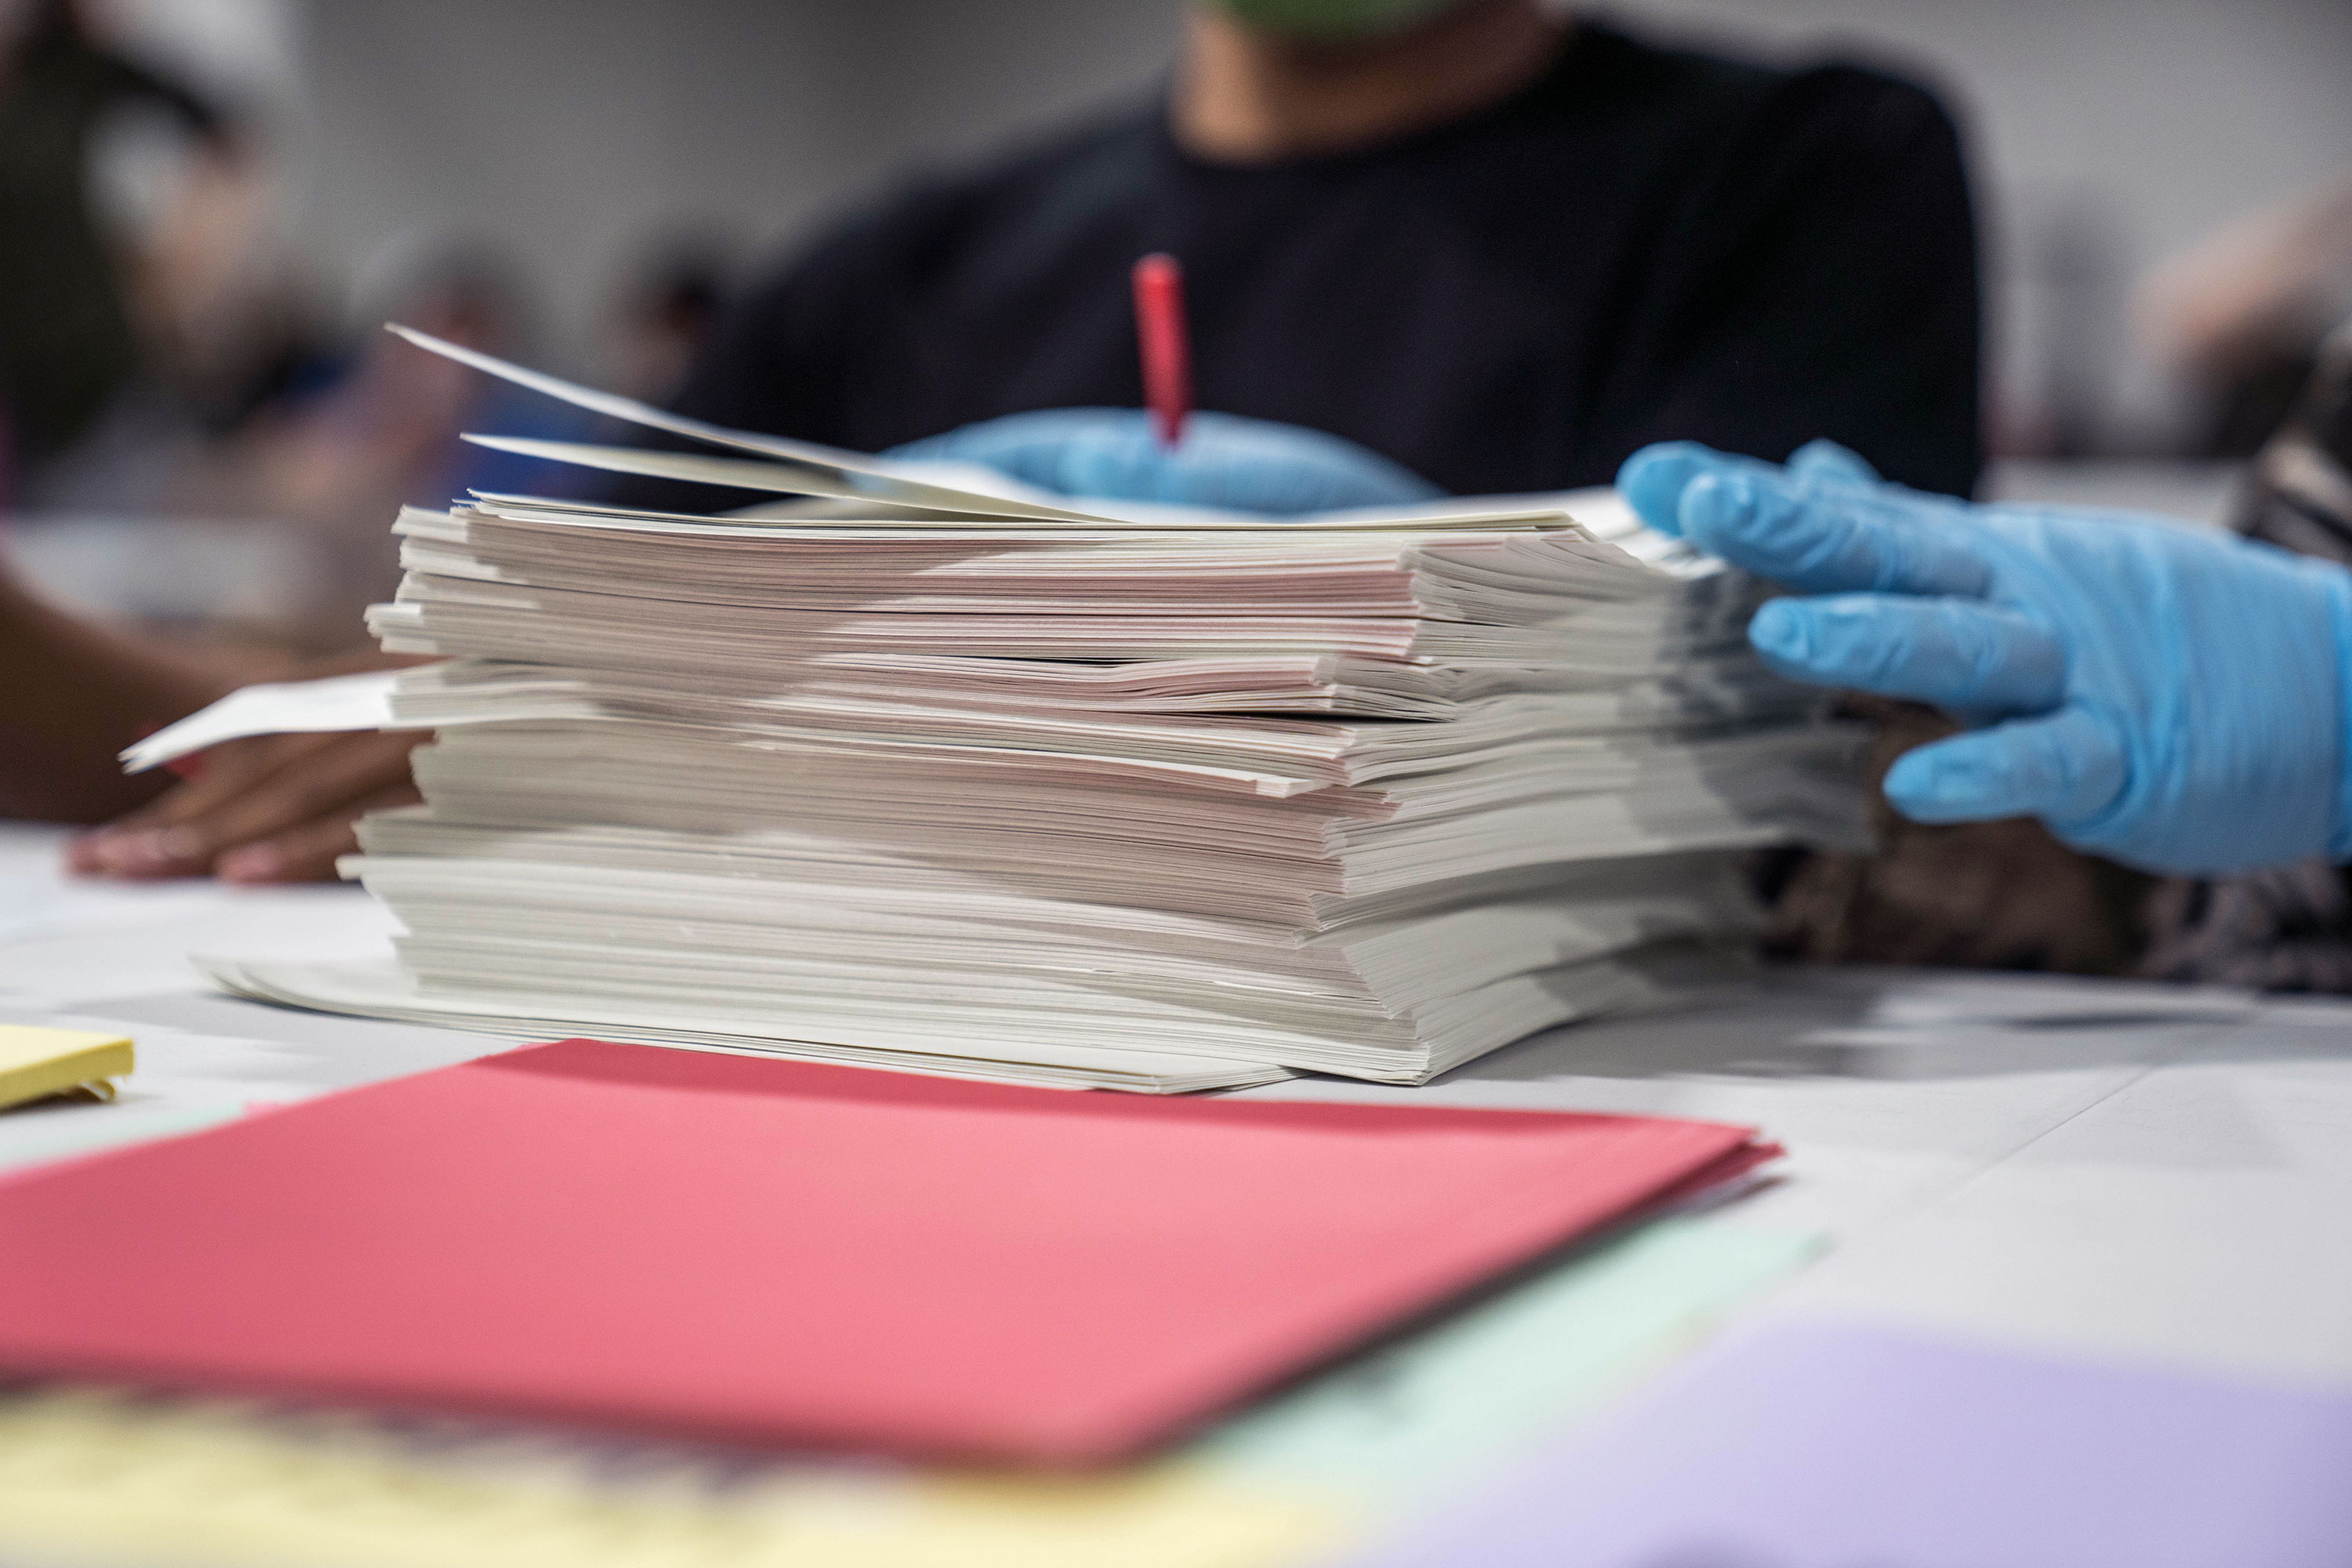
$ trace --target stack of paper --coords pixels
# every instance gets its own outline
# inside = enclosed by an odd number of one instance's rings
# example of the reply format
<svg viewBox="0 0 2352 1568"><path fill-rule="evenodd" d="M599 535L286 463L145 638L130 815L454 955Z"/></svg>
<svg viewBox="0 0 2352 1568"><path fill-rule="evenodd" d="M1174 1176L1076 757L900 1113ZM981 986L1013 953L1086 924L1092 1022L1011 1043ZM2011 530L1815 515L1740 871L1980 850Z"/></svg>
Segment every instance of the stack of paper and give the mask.
<svg viewBox="0 0 2352 1568"><path fill-rule="evenodd" d="M227 984L284 1000L538 1033L562 1027L1034 1079L1164 1089L1251 1082L1304 1068L1412 1082L1550 1025L1670 996L1752 919L1730 856L1789 840L1853 843L1860 829L1848 741L1752 659L1741 633L1759 590L1654 540L1639 558L1539 504L1470 502L1287 522L1152 507L1108 517L820 448L696 426L468 356L534 386L784 461L501 442L592 466L815 496L744 515L692 518L498 495L400 517L405 583L370 619L388 649L451 658L398 678L395 721L442 731L416 758L425 807L369 820L353 871L404 921L401 975L219 966Z"/></svg>

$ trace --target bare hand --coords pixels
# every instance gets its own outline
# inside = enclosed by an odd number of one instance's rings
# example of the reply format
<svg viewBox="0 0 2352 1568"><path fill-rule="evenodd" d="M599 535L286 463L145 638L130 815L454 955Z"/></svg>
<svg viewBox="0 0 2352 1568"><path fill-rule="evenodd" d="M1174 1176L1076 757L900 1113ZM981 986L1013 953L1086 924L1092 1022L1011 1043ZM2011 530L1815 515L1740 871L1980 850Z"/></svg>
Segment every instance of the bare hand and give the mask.
<svg viewBox="0 0 2352 1568"><path fill-rule="evenodd" d="M428 733L361 731L266 736L223 742L202 753L202 769L158 799L70 842L67 853L68 866L77 873L130 879L215 875L226 882L258 883L332 879L336 858L357 849L354 823L363 814L419 802L408 756Z"/></svg>

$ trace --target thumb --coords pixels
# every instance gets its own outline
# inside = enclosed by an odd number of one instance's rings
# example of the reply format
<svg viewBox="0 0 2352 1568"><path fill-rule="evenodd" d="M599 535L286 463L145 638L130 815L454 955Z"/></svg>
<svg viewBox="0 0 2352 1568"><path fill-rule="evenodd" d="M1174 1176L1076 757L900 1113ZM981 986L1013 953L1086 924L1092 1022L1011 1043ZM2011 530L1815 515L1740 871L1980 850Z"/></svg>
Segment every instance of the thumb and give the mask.
<svg viewBox="0 0 2352 1568"><path fill-rule="evenodd" d="M1887 799L1905 816L1922 823L1947 823L2033 816L2053 824L2085 821L2109 807L2123 791L2129 773L2123 738L2110 721L2082 708L2070 706L2045 717L2013 721L1916 749L1898 759L1885 778Z"/></svg>

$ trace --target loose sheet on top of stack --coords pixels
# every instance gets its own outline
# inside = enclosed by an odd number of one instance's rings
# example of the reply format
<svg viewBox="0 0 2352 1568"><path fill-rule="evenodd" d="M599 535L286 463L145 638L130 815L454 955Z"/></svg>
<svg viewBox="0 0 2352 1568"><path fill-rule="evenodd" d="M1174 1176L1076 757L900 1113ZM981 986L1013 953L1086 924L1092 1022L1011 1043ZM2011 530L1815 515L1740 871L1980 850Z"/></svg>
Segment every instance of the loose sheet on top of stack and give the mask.
<svg viewBox="0 0 2352 1568"><path fill-rule="evenodd" d="M751 458L498 439L491 444L610 470L710 481L802 499L704 517L490 493L399 517L404 584L369 620L387 650L447 656L391 679L393 721L440 731L415 757L425 805L367 818L354 874L405 923L397 969L207 961L220 984L283 1003L539 1037L572 1032L1038 1082L1161 1090L1236 1086L1307 1070L1415 1082L1546 1026L1670 998L1721 972L1755 918L1736 870L1739 852L1791 841L1853 845L1863 831L1850 738L1753 660L1741 633L1760 589L1617 516L1606 542L1551 502L1477 501L1278 521L1166 508L1064 504L967 471L917 468L683 420L411 334L412 342L599 411L759 455Z"/></svg>

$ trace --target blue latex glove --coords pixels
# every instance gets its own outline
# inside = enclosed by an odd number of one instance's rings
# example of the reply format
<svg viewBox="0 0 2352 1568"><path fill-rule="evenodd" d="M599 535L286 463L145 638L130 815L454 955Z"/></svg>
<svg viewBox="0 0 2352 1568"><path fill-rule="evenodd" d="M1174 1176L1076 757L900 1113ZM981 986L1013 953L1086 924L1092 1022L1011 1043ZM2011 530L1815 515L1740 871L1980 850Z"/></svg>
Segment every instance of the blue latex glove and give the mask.
<svg viewBox="0 0 2352 1568"><path fill-rule="evenodd" d="M986 421L897 447L886 455L898 459L979 462L1040 489L1066 495L1194 505L1274 515L1416 502L1437 499L1443 492L1411 471L1344 438L1306 428L1214 413L1191 415L1181 444L1171 451L1159 444L1149 413L1135 409L1075 408L1020 414Z"/></svg>
<svg viewBox="0 0 2352 1568"><path fill-rule="evenodd" d="M1681 443L1644 448L1625 464L1619 483L1645 521L1808 597L1773 600L1754 616L1748 637L1769 664L1794 679L1934 703L1984 727L1906 753L1886 775L1886 795L1906 816L1932 823L2037 816L2068 844L2154 871L2220 874L2322 854L2352 859L2346 747L2352 647L2352 574L2335 565L2154 519L2051 507L1974 506L1882 483L1850 452L1816 442L1781 468Z"/></svg>

